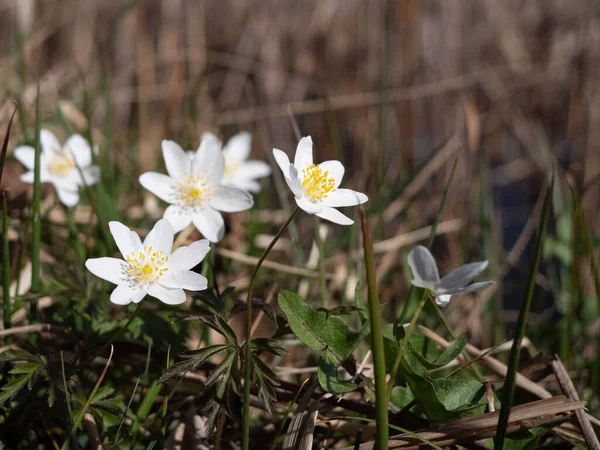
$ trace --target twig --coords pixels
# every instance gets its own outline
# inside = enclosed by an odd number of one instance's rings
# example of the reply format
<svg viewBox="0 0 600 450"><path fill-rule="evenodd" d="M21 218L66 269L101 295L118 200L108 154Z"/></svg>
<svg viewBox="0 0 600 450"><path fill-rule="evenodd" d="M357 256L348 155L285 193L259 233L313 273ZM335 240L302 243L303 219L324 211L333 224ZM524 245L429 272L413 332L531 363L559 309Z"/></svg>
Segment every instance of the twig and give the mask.
<svg viewBox="0 0 600 450"><path fill-rule="evenodd" d="M58 327L54 325L46 324L32 324L34 325L29 325L0 330L0 338L7 336L22 334L34 333L47 332L51 332L56 331L63 328Z"/></svg>
<svg viewBox="0 0 600 450"><path fill-rule="evenodd" d="M580 400L577 392L570 378L566 369L559 356L556 354L554 359L552 362L552 367L564 393L565 393L567 397L575 401L579 401ZM588 418L583 410L577 410L575 413L588 446L592 450L600 450L600 444Z"/></svg>

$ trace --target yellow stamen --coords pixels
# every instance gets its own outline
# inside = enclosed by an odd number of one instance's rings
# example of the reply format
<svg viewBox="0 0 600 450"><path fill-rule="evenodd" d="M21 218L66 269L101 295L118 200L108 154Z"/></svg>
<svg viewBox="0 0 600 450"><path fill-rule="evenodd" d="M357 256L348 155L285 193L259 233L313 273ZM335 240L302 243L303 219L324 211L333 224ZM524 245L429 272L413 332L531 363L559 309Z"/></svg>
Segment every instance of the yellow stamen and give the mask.
<svg viewBox="0 0 600 450"><path fill-rule="evenodd" d="M207 184L205 178L203 177L190 176L178 182L179 203L181 207L192 207L199 206L211 197L211 190Z"/></svg>
<svg viewBox="0 0 600 450"><path fill-rule="evenodd" d="M63 151L53 154L49 163L49 171L53 174L62 177L66 176L71 169L75 168L75 163L71 155L67 154Z"/></svg>
<svg viewBox="0 0 600 450"><path fill-rule="evenodd" d="M127 279L132 283L137 285L141 284L146 285L161 278L169 269L165 266L169 258L163 255L163 250L155 251L151 247L145 247L139 252L133 252L125 258L129 266L126 269Z"/></svg>
<svg viewBox="0 0 600 450"><path fill-rule="evenodd" d="M329 177L329 173L321 169L319 165L314 164L302 170L303 179L302 186L309 197L314 200L321 200L327 197L329 193L335 191L335 180L331 177Z"/></svg>

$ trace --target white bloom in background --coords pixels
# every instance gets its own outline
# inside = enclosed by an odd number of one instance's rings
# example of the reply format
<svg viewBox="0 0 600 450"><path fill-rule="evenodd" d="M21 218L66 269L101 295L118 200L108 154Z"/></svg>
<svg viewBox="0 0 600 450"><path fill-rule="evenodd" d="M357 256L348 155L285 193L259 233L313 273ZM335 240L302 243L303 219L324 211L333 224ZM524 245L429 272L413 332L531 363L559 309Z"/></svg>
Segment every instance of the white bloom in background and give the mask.
<svg viewBox="0 0 600 450"><path fill-rule="evenodd" d="M76 205L79 201L79 187L85 185L91 186L99 181L100 175L99 167L92 165L92 151L88 142L81 135L71 135L62 147L55 135L46 129L42 129L40 133L41 152L40 159L40 177L42 183L47 182L53 183L62 204L71 207ZM34 183L35 148L28 146L19 146L14 151L15 157L30 171L20 176L22 181L28 183Z"/></svg>
<svg viewBox="0 0 600 450"><path fill-rule="evenodd" d="M369 198L364 194L348 189L339 188L345 169L339 161L330 160L319 164L313 164L312 140L310 136L301 139L298 144L293 165L289 160L288 156L281 150L273 149L273 153L288 185L294 194L296 202L301 209L308 213L341 225L350 225L355 222L334 208L336 207L355 206L366 202Z"/></svg>
<svg viewBox="0 0 600 450"><path fill-rule="evenodd" d="M252 136L249 132L240 132L229 139L223 149L223 154L225 161L225 169L222 183L225 185L235 186L250 192L255 193L260 192L261 186L257 179L271 175L271 169L268 163L264 161L254 160L248 160L249 155L251 150Z"/></svg>
<svg viewBox="0 0 600 450"><path fill-rule="evenodd" d="M212 134L204 133L199 148L192 160L177 143L165 140L162 143L162 150L168 175L152 172L141 175L139 180L143 187L170 204L166 209L163 217L169 221L175 232L179 232L191 223L210 241L217 242L224 236L224 221L220 212L237 212L249 209L253 204L252 196L244 190L222 184L225 164L220 141Z"/></svg>
<svg viewBox="0 0 600 450"><path fill-rule="evenodd" d="M184 303L187 297L183 289L198 291L207 289L207 278L190 270L202 261L210 249L209 242L205 240L197 241L188 246L181 247L172 252L174 232L168 221L162 218L155 225L142 244L139 235L118 221L109 222L109 228L124 259L107 257L88 259L84 265L95 275L117 285L110 298L111 302L121 305L140 302L147 294L167 304L174 305Z"/></svg>
<svg viewBox="0 0 600 450"><path fill-rule="evenodd" d="M411 250L408 256L408 262L413 274L414 278L411 283L415 286L430 290L435 297L435 301L439 306L443 307L447 306L451 299L452 295L472 292L482 290L494 284L494 281L488 281L468 284L486 269L488 261L479 262L466 264L454 270L442 278L440 278L436 263L430 251L426 247L418 246Z"/></svg>

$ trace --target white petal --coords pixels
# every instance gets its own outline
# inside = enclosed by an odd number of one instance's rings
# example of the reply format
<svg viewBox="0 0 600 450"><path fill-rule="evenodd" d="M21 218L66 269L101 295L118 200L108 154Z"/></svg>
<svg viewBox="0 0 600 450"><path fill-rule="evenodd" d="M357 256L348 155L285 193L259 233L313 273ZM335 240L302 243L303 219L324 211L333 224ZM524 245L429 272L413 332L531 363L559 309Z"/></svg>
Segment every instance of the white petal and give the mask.
<svg viewBox="0 0 600 450"><path fill-rule="evenodd" d="M438 306L442 307L446 307L449 303L451 299L452 295L440 295L436 297L435 298L435 302Z"/></svg>
<svg viewBox="0 0 600 450"><path fill-rule="evenodd" d="M48 154L61 151L62 147L60 143L56 137L53 133L46 129L42 129L40 132L40 139L42 153L43 152Z"/></svg>
<svg viewBox="0 0 600 450"><path fill-rule="evenodd" d="M230 138L222 151L225 155L226 159L231 158L232 161L236 161L241 162L247 160L251 150L252 137L251 133L247 132L240 132Z"/></svg>
<svg viewBox="0 0 600 450"><path fill-rule="evenodd" d="M203 260L210 250L209 240L204 239L202 240L196 241L187 246L177 248L170 256L168 264L169 269L178 270L190 270L199 264Z"/></svg>
<svg viewBox="0 0 600 450"><path fill-rule="evenodd" d="M445 275L439 282L438 287L445 290L449 290L465 286L483 272L488 265L488 260L483 262L478 262L466 264Z"/></svg>
<svg viewBox="0 0 600 450"><path fill-rule="evenodd" d="M178 207L179 206L171 205L166 208L163 218L169 221L173 229L174 233L178 233L188 226L192 221L192 217L189 212L191 210Z"/></svg>
<svg viewBox="0 0 600 450"><path fill-rule="evenodd" d="M175 182L169 176L154 172L148 172L143 174L139 177L139 181L142 186L162 200L171 204L173 192L176 188Z"/></svg>
<svg viewBox="0 0 600 450"><path fill-rule="evenodd" d="M168 270L167 273L160 278L159 283L167 288L178 289L184 289L192 291L199 291L207 289L208 285L208 280L203 276L189 270Z"/></svg>
<svg viewBox="0 0 600 450"><path fill-rule="evenodd" d="M345 169L341 162L333 160L329 160L319 164L319 166L323 171L328 173L328 177L333 178L335 188L337 189L341 183L344 175Z"/></svg>
<svg viewBox="0 0 600 450"><path fill-rule="evenodd" d="M179 304L184 303L186 299L186 295L183 289L178 288L174 289L165 287L160 284L155 282L152 285L148 291L149 295L158 299L164 303L171 305L175 305Z"/></svg>
<svg viewBox="0 0 600 450"><path fill-rule="evenodd" d="M81 185L91 186L97 183L100 178L100 168L97 166L92 166L85 168L81 169L81 175L83 175L83 179L80 178Z"/></svg>
<svg viewBox="0 0 600 450"><path fill-rule="evenodd" d="M299 142L296 151L294 162L294 166L300 171L304 169L313 164L313 145L312 138L309 136L302 138Z"/></svg>
<svg viewBox="0 0 600 450"><path fill-rule="evenodd" d="M304 188L302 187L302 183L299 177L298 171L296 167L290 164L289 170L290 176L284 178L289 187L297 198L304 196Z"/></svg>
<svg viewBox="0 0 600 450"><path fill-rule="evenodd" d="M453 295L473 292L485 289L495 284L494 280L482 282L474 283L470 285L463 287L447 290L438 288L433 292L437 295L449 294Z"/></svg>
<svg viewBox="0 0 600 450"><path fill-rule="evenodd" d="M265 177L271 174L271 167L266 162L262 161L249 161L241 164L236 172L236 177L244 179L255 179Z"/></svg>
<svg viewBox="0 0 600 450"><path fill-rule="evenodd" d="M252 207L253 203L253 197L247 192L238 188L227 186L218 186L213 190L213 194L209 201L210 206L218 211L229 212L237 212L246 210Z"/></svg>
<svg viewBox="0 0 600 450"><path fill-rule="evenodd" d="M277 149L273 149L273 155L279 167L283 173L284 177L290 177L290 163L289 158L286 153L281 150Z"/></svg>
<svg viewBox="0 0 600 450"><path fill-rule="evenodd" d="M261 184L255 181L251 180L238 179L236 182L226 182L225 177L222 181L223 185L228 185L239 188L251 193L256 193L260 192L261 188Z"/></svg>
<svg viewBox="0 0 600 450"><path fill-rule="evenodd" d="M86 268L92 273L98 277L108 281L114 284L118 284L122 282L123 276L122 272L124 268L125 262L120 259L108 257L98 258L88 259L85 263Z"/></svg>
<svg viewBox="0 0 600 450"><path fill-rule="evenodd" d="M225 228L224 221L221 213L209 207L207 207L193 217L193 223L202 235L211 242L217 242L223 237Z"/></svg>
<svg viewBox="0 0 600 450"><path fill-rule="evenodd" d="M436 263L430 252L426 247L421 246L417 246L411 250L408 256L408 263L411 268L415 280L424 282L422 283L426 285L428 283L437 283L439 280L439 275Z"/></svg>
<svg viewBox="0 0 600 450"><path fill-rule="evenodd" d="M342 225L353 225L354 221L339 211L331 207L325 206L321 212L316 214L319 217L337 224Z"/></svg>
<svg viewBox="0 0 600 450"><path fill-rule="evenodd" d="M62 204L66 206L71 207L75 206L79 201L79 194L77 190L71 190L64 187L58 185L54 181L55 188L59 199Z"/></svg>
<svg viewBox="0 0 600 450"><path fill-rule="evenodd" d="M306 212L310 214L316 214L322 212L324 208L324 204L317 202L313 202L305 197L301 197L299 198L295 197L296 202L299 207Z"/></svg>
<svg viewBox="0 0 600 450"><path fill-rule="evenodd" d="M162 151L167 171L170 177L176 180L189 176L191 169L191 163L189 158L181 147L173 141L167 140L162 140Z"/></svg>
<svg viewBox="0 0 600 450"><path fill-rule="evenodd" d="M221 142L213 133L203 133L201 140L200 145L196 153L194 163L194 170L197 175L207 177L209 185L218 185L222 181L225 166L225 162L221 147Z"/></svg>
<svg viewBox="0 0 600 450"><path fill-rule="evenodd" d="M76 134L68 138L64 145L64 149L66 153L73 156L77 165L81 168L85 168L89 166L92 162L92 151L89 144L86 139L80 135Z"/></svg>
<svg viewBox="0 0 600 450"><path fill-rule="evenodd" d="M139 235L120 222L116 221L112 221L108 224L111 233L119 250L124 257L128 256L131 252L136 252L143 246Z"/></svg>
<svg viewBox="0 0 600 450"><path fill-rule="evenodd" d="M143 242L143 247L152 247L155 252L163 251L162 256L170 256L173 244L174 233L173 229L168 220L164 219L160 219L156 223Z"/></svg>
<svg viewBox="0 0 600 450"><path fill-rule="evenodd" d="M20 176L20 180L25 183L34 183L34 174L33 170L25 173ZM51 181L52 177L50 175L46 170L42 169L40 172L40 182L43 183Z"/></svg>
<svg viewBox="0 0 600 450"><path fill-rule="evenodd" d="M29 170L33 170L35 165L35 149L30 146L20 146L14 149L14 154L15 158Z"/></svg>
<svg viewBox="0 0 600 450"><path fill-rule="evenodd" d="M337 189L330 193L326 197L321 200L323 204L328 206L335 207L339 207L354 206L365 203L369 198L364 194L350 189Z"/></svg>
<svg viewBox="0 0 600 450"><path fill-rule="evenodd" d="M126 284L122 284L116 287L111 294L110 299L112 303L120 305L126 305L132 302L134 303L138 303L144 298L147 293L145 290L136 289L132 289Z"/></svg>

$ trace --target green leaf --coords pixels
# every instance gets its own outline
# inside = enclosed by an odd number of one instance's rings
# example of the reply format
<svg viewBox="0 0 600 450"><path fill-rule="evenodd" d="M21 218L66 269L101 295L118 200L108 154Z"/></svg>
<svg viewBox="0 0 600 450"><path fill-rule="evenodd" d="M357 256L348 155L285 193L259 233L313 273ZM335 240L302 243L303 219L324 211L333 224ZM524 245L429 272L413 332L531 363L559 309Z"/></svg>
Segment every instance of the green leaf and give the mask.
<svg viewBox="0 0 600 450"><path fill-rule="evenodd" d="M180 355L187 360L176 363L171 369L170 369L159 379L159 383L162 383L172 378L180 375L187 371L192 371L207 361L211 357L230 348L230 346L226 344L216 344L197 350L186 352Z"/></svg>
<svg viewBox="0 0 600 450"><path fill-rule="evenodd" d="M362 286L360 283L357 283L355 290L355 305L358 311L360 319L362 324L365 324L368 320L369 315L366 303L364 297Z"/></svg>
<svg viewBox="0 0 600 450"><path fill-rule="evenodd" d="M527 430L523 430L516 433L507 434L504 444L504 450L533 450L539 448L540 441L543 436L548 433L547 429L540 427ZM491 446L493 446L493 439L491 438L486 441Z"/></svg>
<svg viewBox="0 0 600 450"><path fill-rule="evenodd" d="M17 394L28 382L31 379L35 372L32 372L12 380L2 387L0 394L0 405Z"/></svg>
<svg viewBox="0 0 600 450"><path fill-rule="evenodd" d="M404 408L408 405L415 400L414 396L412 392L408 387L401 386L397 386L392 389L390 400L394 405L400 409Z"/></svg>
<svg viewBox="0 0 600 450"><path fill-rule="evenodd" d="M343 380L338 378L338 372L339 360L330 351L326 349L321 354L319 359L318 376L319 383L322 388L328 392L333 393L342 393L354 391L357 387L353 381L349 380Z"/></svg>
<svg viewBox="0 0 600 450"><path fill-rule="evenodd" d="M461 353L467 342L466 335L463 334L451 342L449 346L445 349L443 353L433 361L429 360L423 356L418 352L413 352L417 357L423 366L429 369L433 369L442 367L446 365L452 361ZM412 349L412 342L411 347Z"/></svg>
<svg viewBox="0 0 600 450"><path fill-rule="evenodd" d="M311 348L322 351L328 348L341 360L345 359L356 347L360 342L362 338L361 334L351 331L341 318L335 316L331 316L324 312L316 312L296 294L290 291L283 290L278 293L278 304L285 314L293 333L305 344Z"/></svg>
<svg viewBox="0 0 600 450"><path fill-rule="evenodd" d="M13 368L10 372L12 374L28 374L33 375L39 368L43 366L42 362L38 361L39 362L30 362L22 364L19 365Z"/></svg>
<svg viewBox="0 0 600 450"><path fill-rule="evenodd" d="M429 419L435 422L444 422L455 419L469 417L483 413L487 405L487 400L484 385L476 380L448 379L438 379L432 380L429 376L427 370L422 364L409 345L402 344L403 354L401 360L401 365L407 382L417 402Z"/></svg>

